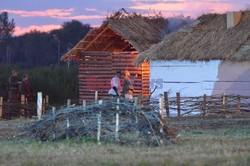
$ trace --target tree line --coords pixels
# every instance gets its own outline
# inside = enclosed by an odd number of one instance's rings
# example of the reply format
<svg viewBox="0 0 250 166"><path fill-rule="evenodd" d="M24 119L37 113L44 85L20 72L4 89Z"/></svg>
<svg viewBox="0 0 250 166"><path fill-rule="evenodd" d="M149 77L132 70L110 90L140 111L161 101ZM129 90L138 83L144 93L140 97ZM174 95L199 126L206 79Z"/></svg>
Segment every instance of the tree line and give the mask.
<svg viewBox="0 0 250 166"><path fill-rule="evenodd" d="M9 20L7 11L0 14L0 64L15 64L21 67L27 68L31 68L39 66L44 66L56 64L60 63L60 57L68 51L82 39L88 32L91 28L89 24L83 24L76 20L71 20L73 21L63 23L62 28L48 32L48 33L35 30L32 31L19 36L13 36L14 31L15 27L15 23L13 19Z"/></svg>

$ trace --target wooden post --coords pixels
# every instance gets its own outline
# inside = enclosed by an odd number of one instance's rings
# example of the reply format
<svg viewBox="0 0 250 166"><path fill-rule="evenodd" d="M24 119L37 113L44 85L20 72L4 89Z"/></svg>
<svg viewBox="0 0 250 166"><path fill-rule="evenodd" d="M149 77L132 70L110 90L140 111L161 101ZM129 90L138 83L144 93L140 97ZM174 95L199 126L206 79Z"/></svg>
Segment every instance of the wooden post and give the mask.
<svg viewBox="0 0 250 166"><path fill-rule="evenodd" d="M69 117L67 117L66 120L66 131L67 129L66 134L66 139L69 139L69 132L70 124Z"/></svg>
<svg viewBox="0 0 250 166"><path fill-rule="evenodd" d="M98 144L100 144L101 132L101 111L100 111L97 116L97 140ZM102 103L102 101L99 101L100 106Z"/></svg>
<svg viewBox="0 0 250 166"><path fill-rule="evenodd" d="M54 107L52 107L52 114L55 119L55 112L56 108Z"/></svg>
<svg viewBox="0 0 250 166"><path fill-rule="evenodd" d="M47 94L45 97L45 105L46 107L49 106L49 96Z"/></svg>
<svg viewBox="0 0 250 166"><path fill-rule="evenodd" d="M99 100L98 99L98 91L95 91L95 101Z"/></svg>
<svg viewBox="0 0 250 166"><path fill-rule="evenodd" d="M53 134L52 136L53 138L54 141L56 137L55 133L55 129L56 121L55 122L56 116L55 112L56 108L54 107L52 107L52 113L54 121Z"/></svg>
<svg viewBox="0 0 250 166"><path fill-rule="evenodd" d="M137 111L138 97L134 97L134 104L136 115L136 125L138 122Z"/></svg>
<svg viewBox="0 0 250 166"><path fill-rule="evenodd" d="M177 99L177 107L178 117L181 117L181 111L180 98L180 93L178 92L176 93Z"/></svg>
<svg viewBox="0 0 250 166"><path fill-rule="evenodd" d="M42 116L42 99L43 101L42 96L42 92L38 92L37 95L37 114L38 120L41 120Z"/></svg>
<svg viewBox="0 0 250 166"><path fill-rule="evenodd" d="M203 110L202 115L205 116L206 112L206 100L207 98L205 93L203 96L203 97L202 112Z"/></svg>
<svg viewBox="0 0 250 166"><path fill-rule="evenodd" d="M83 109L85 112L86 108L86 100L83 100L82 107L83 105Z"/></svg>
<svg viewBox="0 0 250 166"><path fill-rule="evenodd" d="M164 92L164 94L165 104L167 117L170 117L169 105L168 92Z"/></svg>
<svg viewBox="0 0 250 166"><path fill-rule="evenodd" d="M21 104L20 115L20 119L22 116L23 118L25 113L25 109L23 109L23 108L25 104L25 95L22 94L21 97Z"/></svg>
<svg viewBox="0 0 250 166"><path fill-rule="evenodd" d="M120 107L119 109L120 100L118 97L117 101L116 112L116 121L115 136L115 140L118 141L119 139L119 132L118 134L119 130L119 111Z"/></svg>
<svg viewBox="0 0 250 166"><path fill-rule="evenodd" d="M46 101L44 97L42 104L42 111L43 115L45 112L46 102L45 104Z"/></svg>
<svg viewBox="0 0 250 166"><path fill-rule="evenodd" d="M224 114L226 110L226 98L225 93L223 93L222 98L222 110Z"/></svg>
<svg viewBox="0 0 250 166"><path fill-rule="evenodd" d="M137 106L138 104L138 97L134 97L134 105Z"/></svg>
<svg viewBox="0 0 250 166"><path fill-rule="evenodd" d="M237 99L237 113L240 113L241 102L241 98L238 94Z"/></svg>
<svg viewBox="0 0 250 166"><path fill-rule="evenodd" d="M68 109L71 105L71 100L69 99L67 99L67 107Z"/></svg>
<svg viewBox="0 0 250 166"><path fill-rule="evenodd" d="M3 97L0 97L0 119L2 119L3 115Z"/></svg>
<svg viewBox="0 0 250 166"><path fill-rule="evenodd" d="M161 126L160 132L163 132L163 129L165 125L164 112L164 99L162 98L160 98L159 101L160 116L160 120Z"/></svg>

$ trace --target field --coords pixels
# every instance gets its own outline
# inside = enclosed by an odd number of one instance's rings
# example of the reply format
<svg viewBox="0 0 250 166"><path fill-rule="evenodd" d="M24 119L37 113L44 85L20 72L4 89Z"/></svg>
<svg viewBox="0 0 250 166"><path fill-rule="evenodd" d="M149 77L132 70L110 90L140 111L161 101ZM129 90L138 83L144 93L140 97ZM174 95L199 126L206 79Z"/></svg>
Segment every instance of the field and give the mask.
<svg viewBox="0 0 250 166"><path fill-rule="evenodd" d="M23 165L27 166L32 165L212 165L250 165L250 118L231 117L233 116L221 118L181 118L183 119L173 118L167 119L168 126L178 128L178 135L175 143L167 146L155 147L148 147L125 145L120 145L113 143L103 143L99 145L92 141L85 139L78 141L71 140L55 142L41 142L33 140L28 140L13 138L13 135L21 132L32 120L22 120L0 121L0 165Z"/></svg>

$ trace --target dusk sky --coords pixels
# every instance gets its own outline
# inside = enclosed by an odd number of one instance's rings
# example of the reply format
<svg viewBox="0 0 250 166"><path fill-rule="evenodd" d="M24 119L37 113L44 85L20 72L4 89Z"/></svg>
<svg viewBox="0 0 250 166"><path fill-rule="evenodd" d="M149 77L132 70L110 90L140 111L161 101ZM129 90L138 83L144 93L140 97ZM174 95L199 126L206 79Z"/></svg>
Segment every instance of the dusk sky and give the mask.
<svg viewBox="0 0 250 166"><path fill-rule="evenodd" d="M14 18L16 24L15 35L19 35L34 29L42 31L48 31L52 29L60 28L63 22L72 20L73 19L96 26L100 25L108 13L114 12L124 7L128 12L139 12L145 14L151 14L155 12L161 12L164 16L169 17L182 14L185 16L190 16L194 18L204 13L222 13L228 11L244 10L250 7L250 0L0 0L0 12L7 11L10 18Z"/></svg>

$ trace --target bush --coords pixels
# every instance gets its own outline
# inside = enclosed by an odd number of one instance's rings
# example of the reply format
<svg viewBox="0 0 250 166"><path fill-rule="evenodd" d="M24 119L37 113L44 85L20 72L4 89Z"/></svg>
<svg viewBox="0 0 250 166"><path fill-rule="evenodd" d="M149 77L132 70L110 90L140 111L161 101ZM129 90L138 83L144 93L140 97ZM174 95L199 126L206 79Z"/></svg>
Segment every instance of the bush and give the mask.
<svg viewBox="0 0 250 166"><path fill-rule="evenodd" d="M77 66L72 66L69 68L66 66L62 66L58 67L54 66L44 67L40 67L32 69L21 69L16 66L6 66L1 64L0 67L0 96L3 96L5 100L8 98L7 88L6 86L8 82L8 79L11 75L11 71L16 68L19 72L19 78L21 81L21 78L25 73L29 74L30 78L30 82L32 87L32 91L35 93L39 92L43 92L43 95L49 95L50 99L50 104L61 104L66 103L67 98L68 99L77 100L78 96L78 81L77 76L78 70Z"/></svg>

